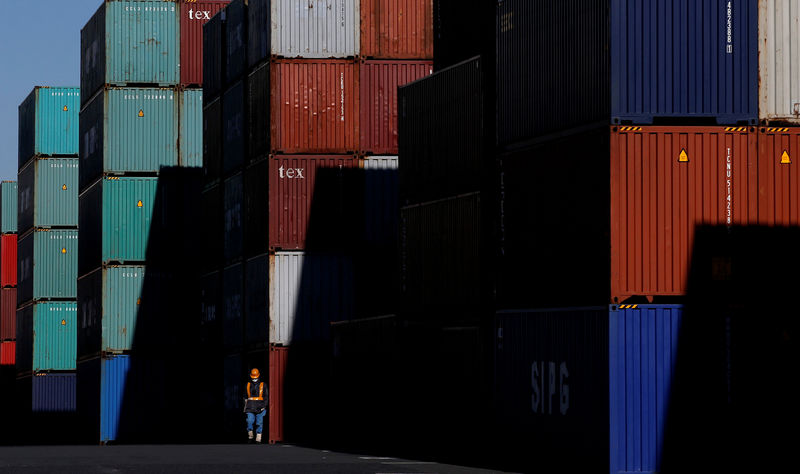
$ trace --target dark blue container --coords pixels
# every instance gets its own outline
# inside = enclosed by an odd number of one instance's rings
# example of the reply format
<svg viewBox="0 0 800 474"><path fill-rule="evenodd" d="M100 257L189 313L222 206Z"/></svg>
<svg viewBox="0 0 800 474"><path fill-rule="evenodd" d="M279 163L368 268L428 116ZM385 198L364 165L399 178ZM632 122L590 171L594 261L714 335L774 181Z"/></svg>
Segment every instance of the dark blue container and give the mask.
<svg viewBox="0 0 800 474"><path fill-rule="evenodd" d="M611 0L610 18L611 34L611 115L613 124L626 123L646 124L671 119L703 119L721 124L756 123L758 114L758 2L754 0L710 0L704 1L682 0Z"/></svg>
<svg viewBox="0 0 800 474"><path fill-rule="evenodd" d="M72 413L76 411L76 375L73 371L69 373L57 373L37 374L32 377L32 411L35 413Z"/></svg>

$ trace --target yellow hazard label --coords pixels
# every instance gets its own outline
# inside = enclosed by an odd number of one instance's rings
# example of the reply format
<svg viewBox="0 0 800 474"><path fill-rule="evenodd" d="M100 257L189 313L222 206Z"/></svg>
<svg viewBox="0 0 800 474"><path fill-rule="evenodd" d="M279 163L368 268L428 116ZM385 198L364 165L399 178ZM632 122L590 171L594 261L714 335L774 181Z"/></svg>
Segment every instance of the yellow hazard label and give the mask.
<svg viewBox="0 0 800 474"><path fill-rule="evenodd" d="M143 109L140 109L138 113L138 117L143 117L144 115Z"/></svg>
<svg viewBox="0 0 800 474"><path fill-rule="evenodd" d="M141 298L137 298L137 300L136 304L139 305L141 304Z"/></svg>
<svg viewBox="0 0 800 474"><path fill-rule="evenodd" d="M641 131L642 127L632 126L623 126L618 129L623 132Z"/></svg>
<svg viewBox="0 0 800 474"><path fill-rule="evenodd" d="M61 252L62 254L66 254L66 248L62 248Z"/></svg>
<svg viewBox="0 0 800 474"><path fill-rule="evenodd" d="M681 162L688 162L689 160L687 153L685 149L682 149L680 152L678 161Z"/></svg>
<svg viewBox="0 0 800 474"><path fill-rule="evenodd" d="M725 131L730 132L742 132L747 131L747 127L725 127Z"/></svg>
<svg viewBox="0 0 800 474"><path fill-rule="evenodd" d="M791 162L790 156L786 150L784 150L781 156L781 160L780 163L783 164L790 164Z"/></svg>
<svg viewBox="0 0 800 474"><path fill-rule="evenodd" d="M67 185L65 184L62 185L62 190L67 190Z"/></svg>
<svg viewBox="0 0 800 474"><path fill-rule="evenodd" d="M63 326L67 325L66 324L66 320L64 319L62 319L61 324Z"/></svg>
<svg viewBox="0 0 800 474"><path fill-rule="evenodd" d="M638 308L638 305L636 304L624 304L619 306L622 309L634 309Z"/></svg>
<svg viewBox="0 0 800 474"><path fill-rule="evenodd" d="M137 207L141 207L139 208L143 207L143 203L142 200L139 200L137 203Z"/></svg>
<svg viewBox="0 0 800 474"><path fill-rule="evenodd" d="M789 128L787 127L771 127L766 129L767 132L788 132Z"/></svg>
<svg viewBox="0 0 800 474"><path fill-rule="evenodd" d="M64 112L68 111L68 107L66 105L63 107L63 111L66 111Z"/></svg>

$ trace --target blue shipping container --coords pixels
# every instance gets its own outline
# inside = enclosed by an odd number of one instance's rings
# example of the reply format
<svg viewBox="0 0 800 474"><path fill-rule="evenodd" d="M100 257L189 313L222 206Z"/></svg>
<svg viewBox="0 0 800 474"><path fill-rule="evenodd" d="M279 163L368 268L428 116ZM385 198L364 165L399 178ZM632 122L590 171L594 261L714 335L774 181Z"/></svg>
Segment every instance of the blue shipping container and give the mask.
<svg viewBox="0 0 800 474"><path fill-rule="evenodd" d="M180 165L186 167L203 167L203 91L198 89L189 89L181 91L180 96L181 104L179 126L180 127L179 136Z"/></svg>
<svg viewBox="0 0 800 474"><path fill-rule="evenodd" d="M649 124L664 118L712 119L718 124L757 123L758 114L758 2L754 0L709 0L705 1L675 0L611 0L611 107L612 123Z"/></svg>
<svg viewBox="0 0 800 474"><path fill-rule="evenodd" d="M35 413L74 413L76 410L76 375L73 371L69 373L57 373L37 374L32 377L32 411Z"/></svg>
<svg viewBox="0 0 800 474"><path fill-rule="evenodd" d="M18 229L17 213L18 193L18 186L16 181L3 181L0 185L0 232L4 234L9 233L16 233Z"/></svg>
<svg viewBox="0 0 800 474"><path fill-rule="evenodd" d="M36 229L20 239L18 245L18 302L21 303L32 300L55 299L74 299L77 293L76 282L78 274L78 229Z"/></svg>
<svg viewBox="0 0 800 474"><path fill-rule="evenodd" d="M38 158L30 162L18 173L19 183L19 228L21 235L33 227L76 227L78 223L78 157L72 158Z"/></svg>
<svg viewBox="0 0 800 474"><path fill-rule="evenodd" d="M80 90L76 87L43 87L37 86L19 107L18 114L18 165L19 169L35 155L44 156L74 156L78 154L78 119L80 108Z"/></svg>

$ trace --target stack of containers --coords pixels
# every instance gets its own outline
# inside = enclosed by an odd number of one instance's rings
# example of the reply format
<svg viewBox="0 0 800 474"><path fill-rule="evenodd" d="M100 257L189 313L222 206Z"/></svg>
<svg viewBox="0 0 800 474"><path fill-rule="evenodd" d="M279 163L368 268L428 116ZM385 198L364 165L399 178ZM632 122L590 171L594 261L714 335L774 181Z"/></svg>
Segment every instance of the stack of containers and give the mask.
<svg viewBox="0 0 800 474"><path fill-rule="evenodd" d="M137 438L160 425L142 421L144 414L160 416L167 408L147 401L147 394L167 392L168 370L190 356L185 351L196 332L180 318L183 313L176 304L191 290L185 284L196 260L196 250L187 229L197 208L202 160L202 26L226 2L105 0L81 31L81 82L79 206L81 233L78 269L78 375L80 380L79 407L89 440L102 442ZM186 433L172 433L183 440Z"/></svg>
<svg viewBox="0 0 800 474"><path fill-rule="evenodd" d="M78 253L77 205L78 183L78 120L81 91L76 87L36 87L19 107L18 229L20 234L17 265L19 280L16 317L18 381L26 408L36 414L74 414L76 410L76 288Z"/></svg>
<svg viewBox="0 0 800 474"><path fill-rule="evenodd" d="M0 185L0 285L0 358L0 377L4 386L12 386L13 382L16 356L16 318L17 282L17 181L3 181Z"/></svg>

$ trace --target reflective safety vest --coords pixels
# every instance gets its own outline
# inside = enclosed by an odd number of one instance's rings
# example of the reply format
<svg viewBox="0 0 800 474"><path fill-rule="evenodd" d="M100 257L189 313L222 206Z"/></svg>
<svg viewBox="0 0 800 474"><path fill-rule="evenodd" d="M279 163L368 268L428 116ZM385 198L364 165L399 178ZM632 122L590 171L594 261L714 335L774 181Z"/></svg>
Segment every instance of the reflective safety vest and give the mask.
<svg viewBox="0 0 800 474"><path fill-rule="evenodd" d="M251 382L247 382L245 392L247 396L245 403L245 412L252 413L258 413L266 409L266 401L268 390L265 389L264 382L253 383Z"/></svg>

